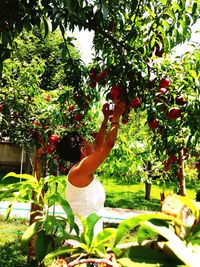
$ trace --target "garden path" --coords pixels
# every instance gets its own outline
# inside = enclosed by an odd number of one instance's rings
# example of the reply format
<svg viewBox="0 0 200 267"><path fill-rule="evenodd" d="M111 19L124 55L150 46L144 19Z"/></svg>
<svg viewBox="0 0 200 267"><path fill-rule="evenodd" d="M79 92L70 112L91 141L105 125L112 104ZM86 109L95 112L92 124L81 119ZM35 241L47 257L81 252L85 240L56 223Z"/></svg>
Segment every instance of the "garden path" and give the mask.
<svg viewBox="0 0 200 267"><path fill-rule="evenodd" d="M118 223L123 220L134 216L140 214L150 212L148 211L136 210L117 208L105 207L103 213L103 221L106 222L114 223ZM29 218L30 216L30 204L28 203L20 203L18 202L13 204L13 208L10 215L11 217L24 218ZM3 201L1 202L0 203L0 214L4 215L6 214L6 210L10 204L11 203L7 201ZM65 214L61 206L55 206L55 214L65 215L63 214ZM53 213L54 210L53 207L50 209L50 213Z"/></svg>

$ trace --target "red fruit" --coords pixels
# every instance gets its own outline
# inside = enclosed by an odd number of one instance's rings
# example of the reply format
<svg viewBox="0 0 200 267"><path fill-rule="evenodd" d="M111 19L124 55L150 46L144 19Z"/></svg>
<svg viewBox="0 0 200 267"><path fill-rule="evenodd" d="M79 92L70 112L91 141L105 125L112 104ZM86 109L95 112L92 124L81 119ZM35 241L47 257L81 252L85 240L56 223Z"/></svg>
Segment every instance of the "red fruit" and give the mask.
<svg viewBox="0 0 200 267"><path fill-rule="evenodd" d="M181 96L177 96L175 100L177 105L182 105L186 104L187 100L186 101L185 97Z"/></svg>
<svg viewBox="0 0 200 267"><path fill-rule="evenodd" d="M175 108L172 108L168 111L167 116L168 119L173 120L174 120L180 117L181 113L181 110L177 107L173 107Z"/></svg>
<svg viewBox="0 0 200 267"><path fill-rule="evenodd" d="M164 165L164 169L166 172L169 171L169 164L170 164L169 160L166 160Z"/></svg>
<svg viewBox="0 0 200 267"><path fill-rule="evenodd" d="M51 99L51 96L47 94L45 96L45 100L48 101L52 100Z"/></svg>
<svg viewBox="0 0 200 267"><path fill-rule="evenodd" d="M109 71L109 68L104 69L101 73L100 71L99 77L102 79L104 78L108 75Z"/></svg>
<svg viewBox="0 0 200 267"><path fill-rule="evenodd" d="M46 149L49 154L53 153L55 149L55 146L53 145L49 145L49 147L48 145Z"/></svg>
<svg viewBox="0 0 200 267"><path fill-rule="evenodd" d="M61 173L63 173L63 174L67 172L67 168L66 167L62 165L60 168Z"/></svg>
<svg viewBox="0 0 200 267"><path fill-rule="evenodd" d="M68 109L70 111L68 112L73 112L75 107L73 106L75 105L70 105Z"/></svg>
<svg viewBox="0 0 200 267"><path fill-rule="evenodd" d="M177 162L177 157L176 156L171 154L169 158L169 163L171 164Z"/></svg>
<svg viewBox="0 0 200 267"><path fill-rule="evenodd" d="M159 127L159 123L156 118L153 118L148 124L149 127L153 129L155 129Z"/></svg>
<svg viewBox="0 0 200 267"><path fill-rule="evenodd" d="M137 97L136 97L132 99L130 106L133 108L137 108L141 106L141 102L139 98Z"/></svg>
<svg viewBox="0 0 200 267"><path fill-rule="evenodd" d="M4 105L1 103L0 106L0 112L4 111L3 110Z"/></svg>
<svg viewBox="0 0 200 267"><path fill-rule="evenodd" d="M41 148L38 149L38 154L41 156L43 156L45 153L43 149Z"/></svg>
<svg viewBox="0 0 200 267"><path fill-rule="evenodd" d="M171 85L171 80L167 78L164 78L160 81L159 88L165 88L169 87L170 83Z"/></svg>
<svg viewBox="0 0 200 267"><path fill-rule="evenodd" d="M125 118L121 120L122 124L124 124L124 125L128 123L128 119L125 119Z"/></svg>
<svg viewBox="0 0 200 267"><path fill-rule="evenodd" d="M111 91L110 92L113 98L118 98L120 95L122 91L122 88L121 87L117 85L113 85L111 88Z"/></svg>
<svg viewBox="0 0 200 267"><path fill-rule="evenodd" d="M77 114L72 118L77 121L81 121L83 119L83 115L79 113Z"/></svg>
<svg viewBox="0 0 200 267"><path fill-rule="evenodd" d="M195 167L198 168L196 169L200 171L200 161L198 161L195 163Z"/></svg>
<svg viewBox="0 0 200 267"><path fill-rule="evenodd" d="M159 88L159 92L160 92L165 95L168 91L166 88Z"/></svg>
<svg viewBox="0 0 200 267"><path fill-rule="evenodd" d="M98 83L100 82L101 78L102 77L98 76L95 78L95 82Z"/></svg>
<svg viewBox="0 0 200 267"><path fill-rule="evenodd" d="M52 134L50 137L50 142L53 143L58 142L60 139L58 135L56 134Z"/></svg>
<svg viewBox="0 0 200 267"><path fill-rule="evenodd" d="M38 125L38 127L42 125L41 124L39 121L35 121L34 120L33 125L37 127Z"/></svg>
<svg viewBox="0 0 200 267"><path fill-rule="evenodd" d="M91 80L92 78L92 80L96 78L97 74L97 70L93 68L91 68L89 72L89 76Z"/></svg>
<svg viewBox="0 0 200 267"><path fill-rule="evenodd" d="M93 81L88 85L92 88L95 88L96 87L96 83L97 82Z"/></svg>

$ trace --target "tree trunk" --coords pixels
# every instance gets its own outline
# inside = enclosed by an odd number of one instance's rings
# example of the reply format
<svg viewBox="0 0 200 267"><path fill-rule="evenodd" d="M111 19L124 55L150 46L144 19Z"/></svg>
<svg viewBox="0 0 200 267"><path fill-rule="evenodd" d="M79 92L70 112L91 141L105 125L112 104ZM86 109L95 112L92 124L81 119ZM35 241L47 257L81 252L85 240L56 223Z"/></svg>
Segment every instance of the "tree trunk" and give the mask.
<svg viewBox="0 0 200 267"><path fill-rule="evenodd" d="M151 190L151 182L150 184L147 180L145 183L145 200L150 200Z"/></svg>
<svg viewBox="0 0 200 267"><path fill-rule="evenodd" d="M32 175L36 176L38 181L39 181L41 177L44 177L44 169L45 165L41 160L38 154L38 152L36 148L34 150L33 167L33 171ZM42 209L41 206L38 205L34 203L34 201L36 198L36 194L33 190L32 195L32 197L33 203L31 203L30 214L30 225L34 223L36 220L36 216L41 215L39 211L43 210ZM28 262L32 262L36 258L35 251L34 247L35 247L36 238L33 238L29 243L28 258ZM37 211L39 212L36 212Z"/></svg>
<svg viewBox="0 0 200 267"><path fill-rule="evenodd" d="M185 174L185 166L183 157L184 153L183 152L183 148L179 153L179 168L178 177L180 180L180 195L182 196L186 196L186 189Z"/></svg>
<svg viewBox="0 0 200 267"><path fill-rule="evenodd" d="M151 190L151 182L150 184L147 180L145 183L145 200L150 200ZM146 169L148 172L148 178L151 179L152 177L152 170L151 172L152 168L152 165L150 161L147 161L146 164Z"/></svg>

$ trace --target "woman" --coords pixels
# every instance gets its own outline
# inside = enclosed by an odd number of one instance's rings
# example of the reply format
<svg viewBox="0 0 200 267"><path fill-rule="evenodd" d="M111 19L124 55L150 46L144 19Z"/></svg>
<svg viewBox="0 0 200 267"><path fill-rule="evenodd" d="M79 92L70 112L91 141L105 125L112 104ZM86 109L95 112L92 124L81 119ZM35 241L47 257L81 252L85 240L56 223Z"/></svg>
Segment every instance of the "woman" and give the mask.
<svg viewBox="0 0 200 267"><path fill-rule="evenodd" d="M66 198L72 209L74 214L78 214L85 218L91 213L95 213L101 217L104 206L105 196L105 191L102 185L94 175L95 170L102 164L109 154L115 143L117 136L120 117L125 111L125 103L119 100L114 107L112 119L108 133L106 134L106 129L110 114L109 106L105 104L102 110L104 117L102 124L93 144L91 144L77 133L72 133L64 137L59 144L58 151L59 156L65 160L69 160L73 164L68 174ZM103 229L103 224L101 219L95 226L95 234L96 234Z"/></svg>

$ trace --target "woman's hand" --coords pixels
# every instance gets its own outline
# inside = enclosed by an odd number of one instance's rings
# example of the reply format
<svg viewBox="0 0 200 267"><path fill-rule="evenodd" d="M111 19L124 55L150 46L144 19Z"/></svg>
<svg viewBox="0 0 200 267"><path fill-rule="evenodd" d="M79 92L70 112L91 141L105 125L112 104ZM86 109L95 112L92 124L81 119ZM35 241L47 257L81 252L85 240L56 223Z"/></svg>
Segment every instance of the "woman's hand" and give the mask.
<svg viewBox="0 0 200 267"><path fill-rule="evenodd" d="M113 115L113 110L110 110L109 107L109 103L106 103L103 105L102 112L104 116L104 118L108 118L107 119L112 115Z"/></svg>
<svg viewBox="0 0 200 267"><path fill-rule="evenodd" d="M125 102L121 101L117 101L115 104L113 114L113 119L118 118L125 112L126 108L126 106Z"/></svg>

